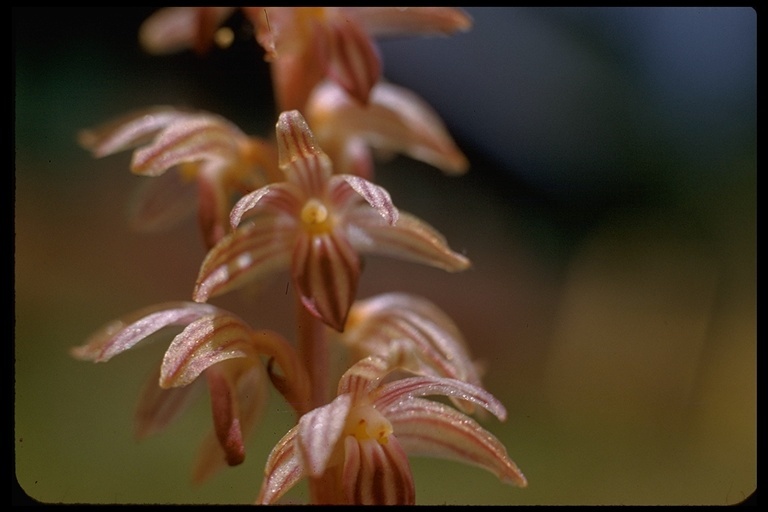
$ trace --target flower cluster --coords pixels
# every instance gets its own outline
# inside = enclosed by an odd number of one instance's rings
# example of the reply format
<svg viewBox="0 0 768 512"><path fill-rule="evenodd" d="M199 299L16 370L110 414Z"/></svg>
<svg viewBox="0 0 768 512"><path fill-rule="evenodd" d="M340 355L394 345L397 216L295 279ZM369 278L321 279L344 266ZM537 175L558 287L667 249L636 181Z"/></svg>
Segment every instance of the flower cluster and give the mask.
<svg viewBox="0 0 768 512"><path fill-rule="evenodd" d="M416 496L408 455L422 455L454 459L487 469L504 481L524 488L526 480L498 439L479 424L485 411L504 421L507 411L482 385L481 375L458 328L432 301L397 291L363 299L356 296L366 254L385 255L455 272L469 268L470 260L450 248L445 238L426 222L396 207L389 192L374 182L375 155L395 152L423 161L451 175L466 172L468 163L429 104L412 92L384 80L374 36L452 33L469 29L472 20L456 8L334 7L241 7L270 65L278 113L275 136L249 136L229 121L211 113L158 105L80 133L80 143L98 158L132 148L132 172L155 177L133 220L143 228L163 227L197 209L200 232L207 251L189 300L169 302L147 307L107 324L71 353L77 359L104 362L168 326L181 330L172 340L155 375L142 394L137 414L137 430L142 437L160 431L182 411L195 387L208 384L214 429L201 449L194 475L200 482L224 465L238 465L244 460L246 440L266 404L270 386L279 392L296 413L296 424L275 446L267 461L258 503L275 503L302 478L308 478L312 504L415 504ZM159 10L140 27L140 40L148 52L159 54L191 49L202 55L216 42L226 40L223 24L235 11L225 7L173 7ZM296 297L296 340L250 325L236 315L208 303L210 299L280 271L289 271ZM346 347L351 362L331 397L328 352L331 341ZM445 395L452 405L423 398L430 395Z"/></svg>

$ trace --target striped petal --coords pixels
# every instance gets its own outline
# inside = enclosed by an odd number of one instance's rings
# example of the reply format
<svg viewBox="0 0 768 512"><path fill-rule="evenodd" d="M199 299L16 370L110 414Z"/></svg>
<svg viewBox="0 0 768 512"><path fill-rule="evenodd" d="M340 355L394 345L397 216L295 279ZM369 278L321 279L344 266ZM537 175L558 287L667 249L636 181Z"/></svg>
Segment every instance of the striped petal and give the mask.
<svg viewBox="0 0 768 512"><path fill-rule="evenodd" d="M265 474L256 503L261 504L274 504L304 476L304 470L299 452L298 445L295 441L299 430L299 425L289 431L277 444L270 453L264 470Z"/></svg>
<svg viewBox="0 0 768 512"><path fill-rule="evenodd" d="M240 361L229 360L224 363L210 368L206 374L210 395L215 434L227 464L233 466L242 463L245 457L245 440L263 409L266 399L265 372L260 364L255 365ZM209 472L217 468L211 466L196 470L197 479L204 479ZM210 456L204 452L200 455L205 462L209 462Z"/></svg>
<svg viewBox="0 0 768 512"><path fill-rule="evenodd" d="M395 225L399 216L399 212L393 203L387 190L361 177L352 175L335 175L329 181L329 187L333 194L340 196L344 194L337 191L338 188L344 185L348 185L374 209L378 212L385 221L390 225Z"/></svg>
<svg viewBox="0 0 768 512"><path fill-rule="evenodd" d="M111 357L131 348L139 342L165 327L186 325L204 316L216 313L220 310L214 306L192 302L167 302L140 309L106 325L93 334L84 345L73 348L71 352L72 356L78 359L99 362L108 361Z"/></svg>
<svg viewBox="0 0 768 512"><path fill-rule="evenodd" d="M348 239L355 249L363 253L384 255L425 264L451 272L466 270L470 265L470 261L464 256L451 250L448 246L445 237L425 222L405 212L400 211L396 225L388 225L381 216L365 208L358 208L349 214Z"/></svg>
<svg viewBox="0 0 768 512"><path fill-rule="evenodd" d="M386 355L393 351L403 353L400 357L408 370L421 374L458 379L479 386L480 378L475 365L469 356L466 345L458 329L451 319L435 305L426 299L403 293L386 293L354 304L350 312L350 319L342 336L343 341L362 355L377 354ZM456 405L469 414L475 410L471 403L456 400ZM388 356L398 358L397 354Z"/></svg>
<svg viewBox="0 0 768 512"><path fill-rule="evenodd" d="M377 49L368 34L352 19L346 18L333 23L328 26L332 56L330 61L329 76L345 89L350 96L363 105L367 105L371 89L378 81L381 74L381 60Z"/></svg>
<svg viewBox="0 0 768 512"><path fill-rule="evenodd" d="M469 166L468 160L459 149L439 116L427 102L410 90L387 82L379 82L372 89L368 106L363 106L350 99L340 87L332 82L326 81L316 87L309 100L307 110L307 119L324 147L334 160L338 172L348 172L335 160L354 162L347 154L361 138L370 146L382 151L400 153L438 168L447 174L456 175L466 172Z"/></svg>
<svg viewBox="0 0 768 512"><path fill-rule="evenodd" d="M297 437L297 442L306 472L309 476L318 477L324 473L343 431L348 414L352 407L352 395L344 394L337 397L327 405L315 409L303 415L299 421Z"/></svg>
<svg viewBox="0 0 768 512"><path fill-rule="evenodd" d="M232 227L237 227L245 218L264 211L283 212L289 215L297 216L301 208L302 192L292 183L283 182L270 185L267 185L247 194L238 200L230 212L230 223Z"/></svg>
<svg viewBox="0 0 768 512"><path fill-rule="evenodd" d="M273 357L283 370L288 373L287 378L299 380L304 376L296 371L300 365L290 344L278 333L267 330L254 330L240 319L231 314L221 312L203 317L189 324L181 333L176 336L165 353L161 369L160 384L164 388L184 386L196 379L201 372L218 363L232 358L248 358L256 361L260 354Z"/></svg>
<svg viewBox="0 0 768 512"><path fill-rule="evenodd" d="M411 455L421 455L455 460L485 469L494 474L504 482L521 487L526 487L527 481L524 475L508 456L506 449L500 441L471 418L458 411L443 404L427 400L415 398L394 404L386 408L386 417L390 422L403 448Z"/></svg>
<svg viewBox="0 0 768 512"><path fill-rule="evenodd" d="M167 126L176 122L189 118L190 113L181 111L169 106L156 106L148 108L137 110L92 129L81 130L78 134L78 140L79 144L93 153L95 157L103 157L123 150L130 149L149 142L154 135Z"/></svg>
<svg viewBox="0 0 768 512"><path fill-rule="evenodd" d="M338 331L342 331L351 305L354 300L361 269L358 255L346 240L332 232L315 235L306 234L299 237L292 261L293 277L298 289L302 303L314 315Z"/></svg>
<svg viewBox="0 0 768 512"><path fill-rule="evenodd" d="M176 165L187 162L207 161L219 166L239 160L239 140L243 140L247 137L236 127L221 117L210 115L197 115L183 119L170 125L157 136L153 143L134 152L131 167L132 171L138 174L156 176Z"/></svg>
<svg viewBox="0 0 768 512"><path fill-rule="evenodd" d="M353 436L346 436L345 441L345 459L342 480L347 504L364 505L415 505L415 488L408 458L395 436L390 436L384 444L371 439L359 441Z"/></svg>
<svg viewBox="0 0 768 512"><path fill-rule="evenodd" d="M307 198L321 196L325 190L327 181L332 176L332 166L328 157L319 147L314 136L301 113L296 110L280 113L276 128L276 133L278 145L279 165L284 171L288 180L299 186Z"/></svg>
<svg viewBox="0 0 768 512"><path fill-rule="evenodd" d="M288 266L293 249L295 234L291 218L261 215L222 238L207 254L200 268L193 293L193 300L202 302L243 285L249 280L258 279Z"/></svg>

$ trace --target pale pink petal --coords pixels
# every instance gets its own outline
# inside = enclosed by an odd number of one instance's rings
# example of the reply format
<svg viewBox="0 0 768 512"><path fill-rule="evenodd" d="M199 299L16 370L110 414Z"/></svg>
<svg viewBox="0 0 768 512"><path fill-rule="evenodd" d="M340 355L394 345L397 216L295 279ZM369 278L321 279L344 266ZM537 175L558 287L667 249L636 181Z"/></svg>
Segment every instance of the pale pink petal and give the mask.
<svg viewBox="0 0 768 512"><path fill-rule="evenodd" d="M328 404L313 410L304 415L299 419L297 441L305 470L309 476L319 477L326 469L332 454L342 434L348 414L352 406L352 397L346 393L337 397Z"/></svg>
<svg viewBox="0 0 768 512"><path fill-rule="evenodd" d="M149 53L158 55L174 53L186 49L195 49L199 52L205 49L204 41L210 44L216 28L233 12L234 7L169 7L160 9L147 18L141 26L139 33L139 40L143 48Z"/></svg>
<svg viewBox="0 0 768 512"><path fill-rule="evenodd" d="M345 238L331 232L312 236L306 235L298 238L292 262L292 275L298 289L302 303L313 314L338 331L343 330L349 309L354 300L358 282L361 271L359 257Z"/></svg>
<svg viewBox="0 0 768 512"><path fill-rule="evenodd" d="M276 126L276 130L280 168L284 170L288 179L299 186L309 198L322 194L326 187L326 183L332 174L332 166L328 157L319 147L303 116L296 110L281 113Z"/></svg>
<svg viewBox="0 0 768 512"><path fill-rule="evenodd" d="M256 503L261 504L274 504L304 476L304 469L296 441L299 425L289 431L277 444L271 452L266 463L265 474Z"/></svg>
<svg viewBox="0 0 768 512"><path fill-rule="evenodd" d="M139 342L165 327L186 325L204 316L216 313L220 310L214 306L192 302L167 302L140 309L106 325L93 334L84 345L73 348L71 352L72 356L78 359L99 362L105 362L115 355L129 349Z"/></svg>
<svg viewBox="0 0 768 512"><path fill-rule="evenodd" d="M395 207L387 190L361 177L352 175L337 175L330 178L329 188L332 190L344 183L348 185L364 199L373 208L377 211L388 224L392 225L396 223L399 215L398 209Z"/></svg>
<svg viewBox="0 0 768 512"><path fill-rule="evenodd" d="M427 400L414 398L410 400L404 400L386 407L386 417L391 423L395 433L402 446L409 455L437 457L455 460L483 468L493 473L503 481L524 488L527 484L526 478L513 461L509 458L505 447L498 439L468 416L446 405Z"/></svg>
<svg viewBox="0 0 768 512"><path fill-rule="evenodd" d="M135 420L135 435L137 439L142 439L161 431L174 421L190 402L202 389L202 382L179 388L166 389L159 387L160 369L159 363L145 384L139 398L134 416Z"/></svg>
<svg viewBox="0 0 768 512"><path fill-rule="evenodd" d="M97 157L101 157L138 146L146 143L163 128L178 121L189 118L192 114L169 106L155 106L132 112L92 129L81 130L78 135L78 141L80 145L89 150Z"/></svg>
<svg viewBox="0 0 768 512"><path fill-rule="evenodd" d="M319 141L332 157L338 159L346 152L345 145L362 138L370 146L380 151L403 154L436 167L448 174L462 174L469 168L468 160L456 145L439 116L426 101L411 91L387 82L379 82L372 89L369 104L365 107L350 99L340 87L332 82L326 80L314 89L307 106L307 119L315 131ZM338 167L336 172L347 172Z"/></svg>
<svg viewBox="0 0 768 512"><path fill-rule="evenodd" d="M205 161L214 166L221 166L238 161L240 156L240 142L247 137L235 126L224 119L217 116L201 114L174 122L161 132L151 144L134 152L131 167L134 173L151 176L156 176L181 163Z"/></svg>
<svg viewBox="0 0 768 512"><path fill-rule="evenodd" d="M295 229L290 218L261 215L221 239L207 254L200 268L193 295L195 301L202 302L243 285L250 280L256 280L288 267L295 240Z"/></svg>
<svg viewBox="0 0 768 512"><path fill-rule="evenodd" d="M396 225L387 224L379 214L372 214L370 209L358 208L349 215L348 238L354 247L362 253L384 255L425 264L451 272L466 270L470 265L470 261L464 256L451 250L448 246L445 237L425 222L401 210Z"/></svg>
<svg viewBox="0 0 768 512"><path fill-rule="evenodd" d="M350 320L340 338L360 355L378 354L401 360L405 369L415 373L458 379L479 386L480 378L476 366L469 356L466 345L458 329L451 319L434 304L426 299L403 293L387 293L354 303L350 313ZM473 403L455 400L455 405L468 413L473 413L475 409Z"/></svg>
<svg viewBox="0 0 768 512"><path fill-rule="evenodd" d="M415 397L431 395L442 395L472 402L486 409L502 421L506 419L506 410L501 402L492 395L480 387L454 379L429 376L423 376L399 379L385 384L376 390L375 405L387 417L389 408Z"/></svg>
<svg viewBox="0 0 768 512"><path fill-rule="evenodd" d="M230 223L232 227L237 227L247 216L268 210L275 212L281 212L297 217L302 205L302 194L296 185L286 182L282 182L264 186L247 194L238 200L230 212Z"/></svg>
<svg viewBox="0 0 768 512"><path fill-rule="evenodd" d="M355 397L368 395L373 391L380 381L392 368L390 362L384 357L377 355L372 355L361 359L355 363L348 369L344 373L339 381L337 395L350 394Z"/></svg>
<svg viewBox="0 0 768 512"><path fill-rule="evenodd" d="M221 312L203 317L191 323L179 334L174 339L164 355L161 371L160 385L165 388L187 385L198 377L200 373L218 363L233 358L250 358L253 364L261 364L257 357L262 354L276 357L283 370L290 370L296 367L295 363L285 364L295 356L292 347L282 336L273 331L252 329L240 319L231 314Z"/></svg>
<svg viewBox="0 0 768 512"><path fill-rule="evenodd" d="M374 36L442 35L448 35L469 30L472 25L472 20L468 14L459 8L440 7L349 7L343 9L347 11L354 11L354 15L359 19L367 31Z"/></svg>
<svg viewBox="0 0 768 512"><path fill-rule="evenodd" d="M372 440L359 441L353 436L346 436L345 441L345 459L342 478L347 504L364 505L415 505L415 488L408 458L395 436L389 436L385 444Z"/></svg>

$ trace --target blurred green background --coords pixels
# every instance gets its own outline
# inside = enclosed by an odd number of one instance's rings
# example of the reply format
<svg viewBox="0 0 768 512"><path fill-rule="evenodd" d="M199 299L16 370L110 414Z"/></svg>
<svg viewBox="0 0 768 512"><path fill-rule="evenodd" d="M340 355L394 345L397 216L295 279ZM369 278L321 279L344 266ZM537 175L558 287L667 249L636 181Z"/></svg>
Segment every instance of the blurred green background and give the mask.
<svg viewBox="0 0 768 512"><path fill-rule="evenodd" d="M474 355L486 364L485 384L506 406L510 416L504 424L490 418L484 425L501 439L530 482L526 490L504 486L488 473L452 462L412 458L419 504L734 504L753 494L757 481L756 340L756 13L751 9L474 8L472 32L445 39L403 39L381 43L385 76L422 94L439 112L473 164L468 175L452 179L427 166L401 157L381 167L377 176L400 208L427 219L474 262L471 270L456 275L393 260L371 258L366 264L359 296L399 290L424 295L449 313L463 331ZM133 440L132 414L139 391L170 340L170 334L100 365L73 361L67 351L109 320L149 304L189 298L204 252L193 220L162 234L138 234L128 229L125 212L140 179L128 173L129 152L96 161L76 144L76 132L136 108L163 103L216 111L252 134L269 134L275 121L267 70L260 51L237 17L229 22L239 35L233 47L199 58L189 53L155 58L142 53L136 39L138 27L154 8L14 8L13 12L15 83L15 473L22 492L43 503L251 503L258 493L265 457L294 419L275 393L268 413L249 443L247 461L198 487L189 483L193 460L211 421L205 394L167 431L139 443ZM291 332L286 276L281 277L255 297L234 293L215 301L260 326ZM304 486L289 494L288 501L302 501Z"/></svg>

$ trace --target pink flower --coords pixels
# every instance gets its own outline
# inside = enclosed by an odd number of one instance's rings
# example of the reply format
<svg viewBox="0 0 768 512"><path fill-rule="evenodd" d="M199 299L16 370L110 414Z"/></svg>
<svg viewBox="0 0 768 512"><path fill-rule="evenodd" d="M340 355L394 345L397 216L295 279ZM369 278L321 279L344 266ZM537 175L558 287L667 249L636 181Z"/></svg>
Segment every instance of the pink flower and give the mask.
<svg viewBox="0 0 768 512"><path fill-rule="evenodd" d="M356 360L373 355L397 362L399 366L415 374L456 379L482 388L479 369L470 356L464 339L455 323L433 303L424 298L404 293L391 292L355 302L351 308L344 332L338 336L351 351ZM453 399L454 404L468 414L475 412L474 403Z"/></svg>
<svg viewBox="0 0 768 512"><path fill-rule="evenodd" d="M303 109L313 88L325 78L329 78L339 84L352 97L363 104L367 103L370 92L381 76L381 60L373 38L377 36L449 34L470 29L471 19L460 9L444 7L414 7L408 8L386 7L276 7L260 8L250 7L243 9L257 28L257 39L267 53L267 60L271 61L273 81L279 110Z"/></svg>
<svg viewBox="0 0 768 512"><path fill-rule="evenodd" d="M446 35L470 29L471 19L461 9L444 7L242 7L243 12L255 27L257 39L266 52L266 58L271 64L278 110L303 109L312 88L327 77L335 81L357 100L366 104L371 89L381 77L381 62L373 37L380 36L424 35ZM219 27L235 10L231 7L171 7L158 10L144 22L140 30L140 41L147 51L154 54L172 53L185 49L193 49L200 55L210 48Z"/></svg>
<svg viewBox="0 0 768 512"><path fill-rule="evenodd" d="M368 105L362 105L353 99L335 82L325 81L318 85L309 97L306 107L306 119L321 146L331 158L337 173L351 173L370 179L373 175L373 163L372 152L385 155L400 153L434 166L448 174L455 175L464 173L468 168L468 161L455 144L437 113L421 98L409 90L387 82L380 81L371 89Z"/></svg>
<svg viewBox="0 0 768 512"><path fill-rule="evenodd" d="M424 263L450 271L460 271L470 266L467 258L449 249L444 238L426 223L397 209L386 190L358 176L333 173L330 159L318 146L304 119L298 111L281 113L277 125L279 161L286 181L267 185L241 198L231 211L231 224L236 227L246 217L250 220L222 239L208 253L200 269L193 296L194 300L201 302L279 269L290 267L294 284L305 307L313 314L335 329L342 330L350 307L355 297L360 270L360 253L384 254Z"/></svg>
<svg viewBox="0 0 768 512"><path fill-rule="evenodd" d="M522 487L528 485L525 477L508 455L500 441L466 415L444 404L420 398L427 395L442 395L472 402L486 409L504 421L506 410L494 397L480 388L457 380L434 377L410 377L383 383L383 379L392 368L383 358L369 357L352 366L341 378L337 397L330 403L306 413L299 421L277 444L268 458L264 479L257 502L261 504L275 503L303 477L308 477L314 493L322 502L338 504L415 504L415 493L408 455L422 455L456 460L487 469L505 482Z"/></svg>
<svg viewBox="0 0 768 512"><path fill-rule="evenodd" d="M195 480L202 480L225 463L232 465L240 464L245 458L244 442L257 420L265 402L267 380L271 381L299 413L305 411L309 393L308 382L302 366L290 344L276 332L253 330L235 315L210 305L191 302L168 302L141 309L106 325L91 336L84 345L73 348L71 354L78 359L103 363L166 327L185 326L182 332L175 336L164 356L158 375L159 380L145 386L137 412L137 433L142 436L161 430L176 417L186 405L193 384L200 375L204 375L210 392L214 431L204 442L195 471ZM274 359L284 374L278 376L271 368ZM261 364L261 356L269 357L269 365Z"/></svg>
<svg viewBox="0 0 768 512"><path fill-rule="evenodd" d="M79 132L79 142L97 157L102 157L121 151L138 147L133 154L131 169L135 174L156 177L153 189L144 195L135 219L142 228L170 223L189 211L190 194L185 190L186 184L196 182L198 187L198 213L200 228L207 246L211 248L229 229L228 217L233 193L243 195L264 184L270 176L276 173L276 156L272 145L261 139L247 136L239 128L222 117L205 112L186 112L171 107L159 106L134 112L96 128ZM174 173L165 173L174 168Z"/></svg>

